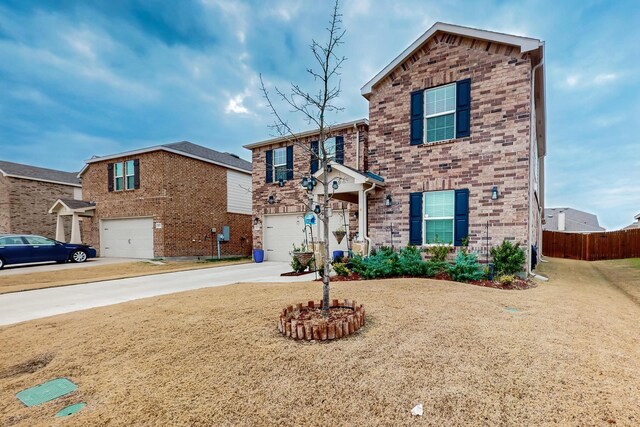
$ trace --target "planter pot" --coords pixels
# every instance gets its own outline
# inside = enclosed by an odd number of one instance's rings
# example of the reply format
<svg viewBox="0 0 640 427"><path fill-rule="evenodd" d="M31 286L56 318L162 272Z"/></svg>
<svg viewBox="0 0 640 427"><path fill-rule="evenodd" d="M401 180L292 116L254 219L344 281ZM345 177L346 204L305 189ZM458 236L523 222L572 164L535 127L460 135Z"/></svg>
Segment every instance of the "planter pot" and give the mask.
<svg viewBox="0 0 640 427"><path fill-rule="evenodd" d="M346 235L346 232L344 231L333 231L333 234L339 244L340 244Z"/></svg>
<svg viewBox="0 0 640 427"><path fill-rule="evenodd" d="M298 261L301 265L306 266L307 266L309 262L313 256L313 252L294 252L293 255Z"/></svg>
<svg viewBox="0 0 640 427"><path fill-rule="evenodd" d="M264 250L262 249L254 249L253 251L253 255L255 263L262 263L264 259Z"/></svg>

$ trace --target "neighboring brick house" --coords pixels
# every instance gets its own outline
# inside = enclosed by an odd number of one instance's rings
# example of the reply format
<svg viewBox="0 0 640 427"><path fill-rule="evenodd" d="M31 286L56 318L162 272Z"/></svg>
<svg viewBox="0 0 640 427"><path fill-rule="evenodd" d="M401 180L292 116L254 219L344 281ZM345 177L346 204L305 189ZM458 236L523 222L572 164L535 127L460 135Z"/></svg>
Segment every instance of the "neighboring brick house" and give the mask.
<svg viewBox="0 0 640 427"><path fill-rule="evenodd" d="M541 214L544 203L544 158L546 151L544 41L441 23L436 23L362 88L361 93L369 102L369 123L362 162L351 175L353 187L358 197L358 234L361 239L370 239L373 246L413 244L427 246L437 241L458 246L468 237L471 249L482 253L506 239L521 243L529 255L532 245L541 246ZM271 192L280 203L279 212L293 209L288 196L276 185L272 184L254 193L254 214L257 222L274 209L265 204L265 191ZM253 181L255 190L265 183L265 152L283 141L265 142L245 146L253 150L254 170ZM254 238L258 243L267 232L254 226ZM306 165L301 158L293 165L295 170ZM285 190L296 184L285 183ZM346 146L344 158L350 157Z"/></svg>
<svg viewBox="0 0 640 427"><path fill-rule="evenodd" d="M81 185L76 172L66 172L4 161L0 161L0 233L38 234L52 239L56 233L56 217L48 213L52 204L59 198L74 199L82 199Z"/></svg>
<svg viewBox="0 0 640 427"><path fill-rule="evenodd" d="M598 217L594 214L571 208L544 208L544 217L543 230L550 231L574 232L578 233L607 231L599 225Z"/></svg>
<svg viewBox="0 0 640 427"><path fill-rule="evenodd" d="M142 258L167 257L218 256L218 236L224 235L225 239L219 244L221 257L249 255L251 251L251 164L230 153L223 153L188 142L179 142L89 159L81 172L85 201L93 203L94 209L86 204L78 207L79 214L92 208L94 216L83 219L82 228L82 240L96 247L101 256ZM59 204L68 213L70 207Z"/></svg>

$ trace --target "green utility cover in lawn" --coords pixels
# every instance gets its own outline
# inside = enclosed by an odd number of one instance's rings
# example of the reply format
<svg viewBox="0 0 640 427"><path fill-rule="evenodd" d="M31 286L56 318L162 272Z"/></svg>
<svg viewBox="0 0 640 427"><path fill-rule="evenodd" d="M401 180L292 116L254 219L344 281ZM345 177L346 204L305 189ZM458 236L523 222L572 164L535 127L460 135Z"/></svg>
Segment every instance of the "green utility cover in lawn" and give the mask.
<svg viewBox="0 0 640 427"><path fill-rule="evenodd" d="M45 382L39 385L22 391L16 394L17 398L28 407L34 406L58 398L74 391L77 389L77 385L65 378L59 378Z"/></svg>
<svg viewBox="0 0 640 427"><path fill-rule="evenodd" d="M519 309L511 307L506 307L505 310L511 313L515 313L519 311Z"/></svg>
<svg viewBox="0 0 640 427"><path fill-rule="evenodd" d="M57 413L56 412L55 417L63 417L67 416L72 415L78 412L86 406L86 403L83 402L68 406L64 408Z"/></svg>

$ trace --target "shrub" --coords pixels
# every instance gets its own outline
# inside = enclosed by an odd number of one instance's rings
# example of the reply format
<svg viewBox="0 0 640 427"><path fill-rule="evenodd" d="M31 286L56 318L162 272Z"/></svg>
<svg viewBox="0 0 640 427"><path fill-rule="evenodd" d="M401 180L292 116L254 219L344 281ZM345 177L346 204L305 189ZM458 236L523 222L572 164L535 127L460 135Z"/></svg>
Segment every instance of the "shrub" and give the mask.
<svg viewBox="0 0 640 427"><path fill-rule="evenodd" d="M496 275L500 276L503 275L512 275L521 271L522 271L526 258L524 250L519 247L519 243L514 245L510 242L505 240L501 245L490 249L490 251L493 261Z"/></svg>
<svg viewBox="0 0 640 427"><path fill-rule="evenodd" d="M407 247L403 248L399 251L396 266L396 275L419 276L423 275L425 268L420 249L414 246L408 245Z"/></svg>
<svg viewBox="0 0 640 427"><path fill-rule="evenodd" d="M352 271L358 274L365 279L373 279L389 277L395 275L396 269L396 265L398 258L398 254L389 248L381 248L366 258L356 257L352 258Z"/></svg>
<svg viewBox="0 0 640 427"><path fill-rule="evenodd" d="M352 273L351 272L347 267L345 263L339 262L334 262L332 265L334 270L338 276L348 276Z"/></svg>
<svg viewBox="0 0 640 427"><path fill-rule="evenodd" d="M311 258L307 264L303 266L295 256L292 256L292 260L290 264L291 267L293 271L300 273L304 272L307 268L311 268L312 267L314 262L314 258Z"/></svg>
<svg viewBox="0 0 640 427"><path fill-rule="evenodd" d="M434 277L440 273L448 270L449 264L445 261L437 261L430 259L424 263L423 271L423 275L427 277Z"/></svg>
<svg viewBox="0 0 640 427"><path fill-rule="evenodd" d="M515 276L513 275L501 275L498 279L498 281L501 285L506 286L511 286L515 280Z"/></svg>
<svg viewBox="0 0 640 427"><path fill-rule="evenodd" d="M448 255L450 251L450 245L436 243L436 244L428 248L428 252L430 253L432 257L431 259L436 262L445 262Z"/></svg>
<svg viewBox="0 0 640 427"><path fill-rule="evenodd" d="M449 266L448 271L454 281L464 282L468 282L482 279L484 277L484 273L477 259L477 254L464 251L459 251L456 257L453 265Z"/></svg>

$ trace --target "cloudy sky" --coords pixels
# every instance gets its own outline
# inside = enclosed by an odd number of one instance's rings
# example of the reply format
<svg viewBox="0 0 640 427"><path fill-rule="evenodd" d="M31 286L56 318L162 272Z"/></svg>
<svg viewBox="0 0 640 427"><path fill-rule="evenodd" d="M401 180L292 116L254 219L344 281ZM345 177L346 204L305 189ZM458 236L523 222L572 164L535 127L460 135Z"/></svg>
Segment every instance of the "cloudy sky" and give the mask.
<svg viewBox="0 0 640 427"><path fill-rule="evenodd" d="M241 145L269 137L271 118L258 90L260 72L269 85L285 87L289 81L309 83L304 71L311 61L308 46L312 38L322 38L330 7L329 2L284 0L244 1L239 0L161 1L146 0L78 1L57 0L43 1L1 0L0 13L0 159L66 170L79 170L86 158L162 143L185 140L250 157ZM602 224L611 229L627 225L640 210L640 139L634 125L640 123L640 10L638 1L546 0L516 1L458 1L344 0L343 18L347 33L342 52L348 58L342 73L341 122L367 116L367 101L359 95L359 88L435 22L441 21L545 39L547 45L548 151L547 165L547 206L569 206L597 213ZM291 117L293 125L307 129L306 123Z"/></svg>

